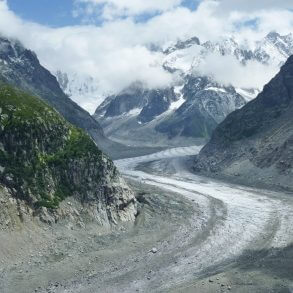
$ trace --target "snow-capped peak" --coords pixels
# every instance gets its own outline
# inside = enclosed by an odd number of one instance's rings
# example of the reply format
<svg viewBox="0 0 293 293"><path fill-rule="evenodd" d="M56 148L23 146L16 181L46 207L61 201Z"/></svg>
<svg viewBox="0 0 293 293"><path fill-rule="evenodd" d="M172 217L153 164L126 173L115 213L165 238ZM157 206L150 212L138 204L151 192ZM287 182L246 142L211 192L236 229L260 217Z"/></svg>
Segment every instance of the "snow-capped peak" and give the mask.
<svg viewBox="0 0 293 293"><path fill-rule="evenodd" d="M214 54L220 58L223 56L231 56L240 62L244 66L251 61L272 66L275 68L281 66L289 56L293 54L293 34L281 35L275 32L271 32L267 36L253 44L247 41L240 44L234 36L220 38L216 41L208 41L201 43L197 37L190 38L186 40L177 41L167 47L160 50L165 53L162 61L162 65L164 69L172 73L176 72L184 80L187 75L202 75L199 69L205 65L208 57ZM63 90L77 103L90 112L93 113L97 106L101 104L107 96L118 93L103 93L99 85L99 81L89 76L82 76L78 74L73 74L57 72L56 76ZM238 93L242 95L246 100L253 99L261 88L249 90L243 89L237 89ZM229 64L227 64L227 71L229 68Z"/></svg>
<svg viewBox="0 0 293 293"><path fill-rule="evenodd" d="M80 75L76 73L72 74L66 73L60 71L56 71L56 76L59 83L64 92L74 101L80 105L86 110L90 113L93 114L96 108L104 101L106 97L110 95L110 93L105 93L101 92L99 85L99 81L90 76Z"/></svg>
<svg viewBox="0 0 293 293"><path fill-rule="evenodd" d="M256 43L258 44L254 53L256 59L260 62L264 63L273 64L279 66L283 65L286 60L293 54L293 36L291 33L287 35L281 35L275 32L271 32L262 40Z"/></svg>

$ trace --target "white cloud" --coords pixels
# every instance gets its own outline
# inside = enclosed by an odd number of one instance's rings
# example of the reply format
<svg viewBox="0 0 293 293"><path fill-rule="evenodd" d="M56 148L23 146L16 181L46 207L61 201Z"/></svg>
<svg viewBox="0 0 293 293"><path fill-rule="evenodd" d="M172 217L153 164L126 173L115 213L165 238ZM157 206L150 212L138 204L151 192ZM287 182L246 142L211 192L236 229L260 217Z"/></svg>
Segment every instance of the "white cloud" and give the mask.
<svg viewBox="0 0 293 293"><path fill-rule="evenodd" d="M84 14L96 16L99 12L108 19L99 26L91 25L83 25L59 28L51 28L23 20L10 11L6 1L0 0L0 33L20 39L24 45L37 53L43 65L53 72L59 69L68 72L90 75L98 81L102 92L117 92L137 80L142 81L150 87L157 87L169 85L175 77L161 69L162 53L149 50L150 44L163 45L179 39L197 36L203 41L216 39L221 36L236 35L239 40L248 40L252 42L263 37L269 32L273 30L283 34L293 31L293 12L285 9L292 6L290 1L277 1L279 7L274 9L276 1L264 0L259 1L229 0L218 1L212 0L204 0L195 11L179 5L182 0L78 0L90 5ZM210 56L208 69L202 68L224 83L233 83L247 87L260 87L273 76L275 69L264 68L259 65L250 62L246 68L235 60L227 58L221 58L217 61ZM136 22L134 16L154 12L160 13L145 22ZM250 21L255 21L255 27L242 25ZM251 78L251 72L255 73L256 78Z"/></svg>
<svg viewBox="0 0 293 293"><path fill-rule="evenodd" d="M161 64L162 54L157 52L151 52L135 38L134 33L139 32L132 21L121 21L114 24L110 23L103 27L87 26L79 26L54 29L28 22L23 21L12 13L4 2L0 2L0 32L9 37L16 37L22 41L24 45L36 51L42 63L50 70L54 72L58 69L68 72L77 72L80 74L89 75L100 81L101 91L112 92L116 92L121 90L135 80L142 80L148 87L163 87L169 85L172 81L172 75L162 69Z"/></svg>
<svg viewBox="0 0 293 293"><path fill-rule="evenodd" d="M133 16L140 15L146 13L151 13L164 12L174 8L181 4L182 0L119 0L75 0L77 11L74 12L80 13L84 12L88 15L96 14L101 14L106 19L112 19L116 17Z"/></svg>
<svg viewBox="0 0 293 293"><path fill-rule="evenodd" d="M272 65L263 65L258 62L254 61L248 61L245 66L238 61L234 56L221 56L216 53L207 56L204 62L196 69L200 74L207 75L213 78L219 82L223 84L228 86L232 85L235 87L251 89L252 88L259 88L269 82L274 75L279 71L279 67Z"/></svg>
<svg viewBox="0 0 293 293"><path fill-rule="evenodd" d="M219 0L220 4L219 6L221 11L227 13L231 11L251 12L252 11L260 10L279 9L277 10L284 9L293 9L293 4L292 0L238 0ZM210 0L205 0L208 1Z"/></svg>

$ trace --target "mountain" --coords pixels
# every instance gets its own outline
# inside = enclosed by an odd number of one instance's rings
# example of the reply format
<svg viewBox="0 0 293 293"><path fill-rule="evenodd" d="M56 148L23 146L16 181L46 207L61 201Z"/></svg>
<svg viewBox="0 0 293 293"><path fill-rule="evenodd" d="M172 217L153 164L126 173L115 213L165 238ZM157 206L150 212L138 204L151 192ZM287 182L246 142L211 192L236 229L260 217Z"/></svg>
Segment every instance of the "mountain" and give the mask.
<svg viewBox="0 0 293 293"><path fill-rule="evenodd" d="M243 64L250 60L253 60L263 64L271 64L279 66L283 65L286 60L293 54L293 34L291 33L283 36L275 32L271 32L267 36L251 45L245 43L241 44L234 37L222 38L216 41L208 41L203 43L197 42L192 42L190 38L184 42L179 42L179 47L177 44L164 51L166 52L166 56L163 62L165 68L172 72L180 70L184 75L189 74L200 65L204 62L207 56L213 53L224 56L233 56Z"/></svg>
<svg viewBox="0 0 293 293"><path fill-rule="evenodd" d="M170 139L177 136L193 137L208 138L219 123L223 121L228 114L244 106L246 102L244 98L236 92L234 88L220 85L214 82L209 77L198 77L190 76L187 81L182 90L182 94L185 101L173 114L159 123L155 129L159 132L166 133Z"/></svg>
<svg viewBox="0 0 293 293"><path fill-rule="evenodd" d="M156 141L153 139L155 135L153 125L164 116L171 111L175 110L182 102L176 94L174 88L149 90L151 89L145 89L143 83L137 82L127 88L119 94L108 97L97 109L93 117L101 123L107 136L108 136L124 143L134 142L139 144L140 141L144 145L152 146L156 145ZM123 141L125 137L127 140ZM144 135L141 135L142 131Z"/></svg>
<svg viewBox="0 0 293 293"><path fill-rule="evenodd" d="M109 225L122 221L133 221L136 213L136 205L134 195L120 176L112 161L100 151L92 139L82 130L70 124L56 111L38 98L5 84L0 84L0 189L5 189L17 205L19 216L23 218L32 215L37 215L43 220L51 223L61 220L65 217L80 219L84 217L103 225ZM69 199L75 203L76 210L64 208L64 201Z"/></svg>
<svg viewBox="0 0 293 293"><path fill-rule="evenodd" d="M160 51L164 53L165 57L162 62L162 66L167 70L172 72L180 70L184 76L189 75L194 68L201 64L209 54L214 53L221 55L231 55L236 57L236 59L243 63L249 60L254 60L263 63L281 66L293 52L293 34L281 35L276 32L271 32L268 35L252 44L245 43L241 43L234 37L223 37L216 41L211 41L201 42L196 36L186 40L180 40L172 44L165 48L156 48L156 51ZM87 110L93 111L93 107L99 106L106 97L111 95L102 91L98 80L90 76L84 76L84 74L64 72L61 67L55 74L62 89L72 100L78 103ZM255 98L256 95L249 95L248 98ZM87 102L81 97L86 97Z"/></svg>
<svg viewBox="0 0 293 293"><path fill-rule="evenodd" d="M200 45L200 41L199 38L195 37L194 37L184 41L179 41L172 46L168 47L165 51L164 49L164 54L169 55L169 54L178 50L185 49L191 47L195 45Z"/></svg>
<svg viewBox="0 0 293 293"><path fill-rule="evenodd" d="M281 35L275 32L271 32L262 40L256 43L256 47L254 51L254 58L263 63L273 64L281 66L293 53L293 34L291 33L287 35Z"/></svg>
<svg viewBox="0 0 293 293"><path fill-rule="evenodd" d="M219 123L223 121L226 116L233 111L245 105L246 100L231 87L224 86L217 83L210 78L206 77L192 76L185 77L185 84L164 89L145 89L141 83L135 83L117 95L108 97L97 109L93 116L102 126L107 136L124 143L135 142L139 145L142 144L158 145L183 144L187 141L190 143L196 143L206 140ZM182 141L182 137L187 138Z"/></svg>
<svg viewBox="0 0 293 293"><path fill-rule="evenodd" d="M0 36L0 75L6 82L19 88L37 95L53 107L71 123L83 129L92 136L97 143L102 147L105 139L103 131L99 124L87 112L74 102L62 91L56 78L46 69L41 65L35 53L25 48L17 41L9 40Z"/></svg>
<svg viewBox="0 0 293 293"><path fill-rule="evenodd" d="M139 112L138 117L138 122L142 123L151 121L157 116L163 113L168 109L172 102L176 101L176 97L173 89L157 90L146 90L141 83L135 83L128 88L123 91L117 96L112 96L104 102L96 113L94 113L98 115L104 112L103 116L107 118L112 117L123 115L124 113L135 112Z"/></svg>
<svg viewBox="0 0 293 293"><path fill-rule="evenodd" d="M158 149L147 149L143 148L134 150L129 147L110 140L105 136L103 130L97 121L86 111L68 97L62 90L56 78L46 69L41 65L35 53L26 49L17 41L0 37L0 79L12 85L38 96L54 108L71 123L87 132L94 140L102 151L106 153L113 159L130 156L134 154L141 155ZM63 87L66 83L66 74L63 77ZM84 92L80 91L80 95L83 96ZM87 92L90 96L91 91Z"/></svg>
<svg viewBox="0 0 293 293"><path fill-rule="evenodd" d="M175 145L185 143L195 143L208 140L212 132L225 118L230 113L242 107L257 96L260 90L255 88L236 88L230 85L224 85L216 81L213 76L203 75L198 69L205 65L206 58L213 53L219 56L232 56L245 66L250 61L277 66L281 66L293 52L293 39L292 34L282 36L277 33L273 32L252 46L238 43L235 38L222 38L217 41L209 41L202 43L195 37L184 41L180 41L167 48L163 51L165 55L161 66L166 70L180 76L180 81L176 85L161 89L145 89L142 83L136 82L116 95L109 96L97 109L93 116L102 126L107 136L124 143L151 144Z"/></svg>
<svg viewBox="0 0 293 293"><path fill-rule="evenodd" d="M232 37L228 38L222 38L217 41L208 41L203 43L197 42L191 42L192 39L189 39L184 42L180 42L180 47L176 44L165 51L166 55L163 61L163 67L172 72L178 71L184 75L190 74L200 65L204 63L208 55L216 53L220 56L226 56L228 55L236 57L236 59L243 63L254 58L253 52L247 47L241 45Z"/></svg>
<svg viewBox="0 0 293 293"><path fill-rule="evenodd" d="M81 75L76 73L65 73L59 70L58 70L55 75L60 86L64 93L68 95L74 102L78 103L81 107L89 112L98 107L104 100L108 95L105 93L101 92L100 88L99 81L90 76Z"/></svg>
<svg viewBox="0 0 293 293"><path fill-rule="evenodd" d="M270 83L265 86L263 92L259 94L257 98L249 103L241 109L230 114L215 130L210 141L202 150L198 156L195 163L195 170L202 173L216 174L222 176L235 177L239 181L251 184L275 185L290 189L293 188L292 178L293 172L293 63L293 55L287 61L278 74Z"/></svg>

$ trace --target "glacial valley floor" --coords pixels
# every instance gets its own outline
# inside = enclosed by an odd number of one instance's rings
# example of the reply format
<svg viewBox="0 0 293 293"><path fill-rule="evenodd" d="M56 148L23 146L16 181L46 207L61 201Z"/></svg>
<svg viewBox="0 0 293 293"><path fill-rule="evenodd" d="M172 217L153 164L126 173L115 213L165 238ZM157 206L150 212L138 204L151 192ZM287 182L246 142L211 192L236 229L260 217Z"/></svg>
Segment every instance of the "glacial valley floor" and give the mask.
<svg viewBox="0 0 293 293"><path fill-rule="evenodd" d="M195 175L189 170L188 163L198 151L199 147L187 147L168 150L146 156L116 161L117 166L136 192L140 212L133 227L118 227L110 233L97 232L97 227L89 225L85 228L53 226L49 227L35 227L13 232L4 231L0 232L0 293L11 293L49 292L58 293L173 292L237 292L241 293L260 292L293 292L293 194L251 188L227 183Z"/></svg>

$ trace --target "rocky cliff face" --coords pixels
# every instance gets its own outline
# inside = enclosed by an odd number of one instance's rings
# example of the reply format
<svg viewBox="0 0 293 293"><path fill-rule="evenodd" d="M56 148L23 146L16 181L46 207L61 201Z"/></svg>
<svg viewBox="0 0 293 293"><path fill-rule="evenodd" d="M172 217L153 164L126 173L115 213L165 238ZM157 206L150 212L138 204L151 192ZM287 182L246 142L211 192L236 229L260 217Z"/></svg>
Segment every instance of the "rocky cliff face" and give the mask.
<svg viewBox="0 0 293 293"><path fill-rule="evenodd" d="M59 207L63 204L64 200L69 198L77 202L80 210L75 214L88 213L91 218L99 223L108 225L122 221L133 221L136 213L136 203L132 192L123 181L114 165L98 148L89 136L82 130L75 127L70 124L52 108L39 99L2 83L0 89L0 185L5 187L20 206L24 205L33 213L51 221L57 221L60 217L64 216ZM50 211L51 216L48 216L47 210Z"/></svg>
<svg viewBox="0 0 293 293"><path fill-rule="evenodd" d="M10 84L39 96L50 105L53 107L71 123L83 129L93 137L98 144L104 141L105 139L102 128L100 126L89 114L65 95L55 77L39 63L37 56L31 51L26 49L17 41L10 40L0 37L0 74L5 81Z"/></svg>
<svg viewBox="0 0 293 293"><path fill-rule="evenodd" d="M241 109L230 114L217 128L213 134L211 141L203 148L196 160L195 165L195 170L198 171L237 177L245 182L252 183L258 183L266 185L279 185L288 188L293 188L292 180L293 170L293 61L293 57L290 57L282 68L280 72L269 84L265 86L263 92L254 100L249 103Z"/></svg>

